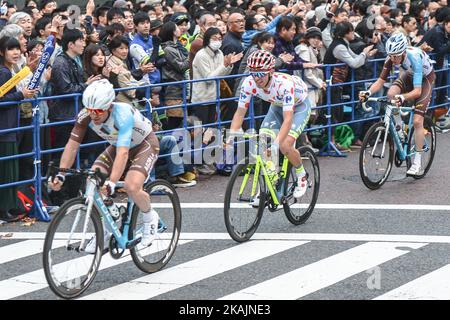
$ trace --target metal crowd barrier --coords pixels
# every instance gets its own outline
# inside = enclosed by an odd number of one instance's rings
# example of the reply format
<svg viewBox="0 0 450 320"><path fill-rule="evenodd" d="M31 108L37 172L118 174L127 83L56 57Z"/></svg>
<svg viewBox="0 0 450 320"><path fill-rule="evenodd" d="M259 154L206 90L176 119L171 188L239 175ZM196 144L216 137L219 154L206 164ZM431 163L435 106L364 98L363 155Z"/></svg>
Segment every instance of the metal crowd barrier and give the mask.
<svg viewBox="0 0 450 320"><path fill-rule="evenodd" d="M221 77L154 84L145 86L116 89L116 92L138 89L145 89L145 97L149 99L152 88L171 86L182 86L183 97L181 105L169 106L159 106L155 110L164 111L176 108L183 108L183 128L159 131L158 134L173 134L180 131L200 128L216 127L219 134L218 140L222 141L222 130L232 121L222 121L220 108L223 103L229 101L237 101L239 97L220 98L220 80L233 78L238 79L249 74L240 74ZM368 61L373 64L374 78L368 79L355 80L355 70L350 68L351 74L351 81L343 83L333 83L331 75L332 68L338 66L345 66L345 64L323 65L327 86L325 96L326 103L313 109L326 109L327 124L306 129L308 131L326 129L328 133L328 141L320 151L320 155L331 156L344 156L331 141L333 127L345 124L361 123L378 119L381 115L375 115L371 117L358 119L355 116L355 108L358 102L354 85L374 82L378 76L379 71L377 65L385 59L376 59ZM50 123L40 124L40 111L38 105L40 101L74 98L76 115L79 111L79 104L81 93L57 96L33 98L21 101L7 102L0 103L0 111L3 106L17 105L23 102L31 102L33 106L32 124L27 126L15 128L0 130L0 135L12 132L18 132L28 130L33 130L33 151L12 156L0 157L0 161L29 157L33 157L34 173L34 178L0 185L0 190L6 188L30 183L34 184L35 190L34 204L30 216L35 217L42 221L50 221L50 217L41 201L42 171L42 156L63 151L64 148L41 150L40 133L42 128L74 123L75 119ZM187 88L194 82L216 81L216 99L199 103L188 103ZM195 106L215 104L218 122L198 126L188 124L188 108ZM444 67L434 71L437 73L447 73L447 83L433 89L433 95L430 108L442 108L450 105L449 100L438 105L434 105L435 95L436 90L447 90L447 97L450 97L450 68L448 67L450 56L444 58ZM331 88L341 86L351 86L349 101L331 104ZM351 120L333 124L331 113L332 108L341 106L351 106ZM262 119L264 115L255 116L252 99L249 109L249 113L244 120L248 122L248 128L255 128L256 119ZM105 141L81 144L82 148L105 144ZM207 146L188 150L182 152L194 152L214 148ZM151 117L151 106L146 102L146 108L141 112L146 112ZM76 166L80 167L80 156L78 152ZM19 117L20 108L16 109Z"/></svg>

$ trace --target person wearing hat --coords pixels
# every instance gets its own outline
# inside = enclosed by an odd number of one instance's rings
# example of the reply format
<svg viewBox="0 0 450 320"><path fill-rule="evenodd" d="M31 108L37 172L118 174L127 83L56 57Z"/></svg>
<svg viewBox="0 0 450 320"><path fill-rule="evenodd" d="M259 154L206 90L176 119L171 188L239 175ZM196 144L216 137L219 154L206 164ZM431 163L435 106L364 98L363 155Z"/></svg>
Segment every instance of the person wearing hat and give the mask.
<svg viewBox="0 0 450 320"><path fill-rule="evenodd" d="M189 51L192 42L190 38L189 32L190 26L190 19L188 14L187 13L177 12L172 15L171 20L173 22L178 26L181 32L181 35L178 40L179 40L184 47Z"/></svg>
<svg viewBox="0 0 450 320"><path fill-rule="evenodd" d="M318 27L309 27L303 39L301 39L300 44L294 49L303 61L317 64L321 62L319 51L322 39L322 33ZM326 83L324 80L323 70L319 68L314 68L310 69L305 69L303 79L308 86L308 95L313 108L318 104L323 94L325 88L326 90ZM317 110L312 110L311 116L315 117L317 113Z"/></svg>

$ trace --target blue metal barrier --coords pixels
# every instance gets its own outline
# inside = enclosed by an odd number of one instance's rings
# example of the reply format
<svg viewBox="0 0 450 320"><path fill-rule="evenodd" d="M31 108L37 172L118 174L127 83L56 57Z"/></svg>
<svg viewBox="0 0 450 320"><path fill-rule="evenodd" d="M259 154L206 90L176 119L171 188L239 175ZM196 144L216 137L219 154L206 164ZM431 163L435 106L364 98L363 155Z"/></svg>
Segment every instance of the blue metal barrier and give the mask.
<svg viewBox="0 0 450 320"><path fill-rule="evenodd" d="M178 82L162 83L144 86L116 89L116 92L138 89L145 89L145 98L149 99L152 88L159 87L181 85L183 89L182 104L174 106L160 106L156 110L164 111L181 107L183 111L183 128L171 130L164 130L157 133L162 134L171 134L178 131L200 128L217 127L219 131L219 141L222 141L222 129L232 122L230 121L222 121L220 107L224 101L237 101L239 97L220 98L220 79L236 79L249 75L243 75L233 75L205 79L187 80ZM41 97L22 101L6 102L0 103L0 108L5 105L17 105L24 102L31 102L33 106L33 120L30 126L0 130L0 135L12 132L18 132L33 129L33 150L29 152L12 156L0 157L1 161L30 157L34 157L34 178L22 181L18 181L0 185L0 189L31 183L35 185L35 200L32 215L42 221L47 221L51 220L41 200L42 172L42 155L60 152L65 148L41 150L40 131L44 128L74 123L75 119L42 124L40 122L40 111L38 105L40 101L74 98L76 115L79 111L78 100L82 93L48 97ZM355 85L377 80L374 79L355 80L354 70L351 68L351 82L332 84L331 72L332 67L346 65L342 63L333 65L324 65L327 85L325 96L327 104L314 107L318 110L326 109L327 124L310 129L304 131L327 129L328 133L328 141L319 154L330 156L343 156L342 152L331 141L333 127L345 124L353 124L380 119L379 115L367 118L355 119L355 107L358 102L355 98ZM187 87L196 82L203 82L206 81L216 81L216 99L212 101L206 101L199 103L188 103L187 94ZM188 125L188 107L206 105L215 103L218 116L218 121L205 125ZM349 103L352 107L351 120L338 123L332 123L331 112L332 108L344 106ZM350 96L350 101L331 104L331 88L348 85L352 88ZM255 128L255 119L263 119L264 115L254 115L253 98L249 108L249 115L244 119L250 123L248 128ZM441 69L435 70L435 72L447 72L447 84L433 89L433 91L446 88L450 98L450 69L447 64ZM106 142L102 141L80 145L83 148L106 144ZM203 147L191 149L182 152L191 152L216 148L217 147ZM385 59L377 59L368 61L374 63L374 75L377 76L377 63ZM429 109L448 107L450 102L447 100L444 104L434 105ZM151 117L151 106L147 103L145 109L141 111L146 113ZM80 158L78 153L76 164L78 168L80 165ZM444 60L449 61L450 55Z"/></svg>

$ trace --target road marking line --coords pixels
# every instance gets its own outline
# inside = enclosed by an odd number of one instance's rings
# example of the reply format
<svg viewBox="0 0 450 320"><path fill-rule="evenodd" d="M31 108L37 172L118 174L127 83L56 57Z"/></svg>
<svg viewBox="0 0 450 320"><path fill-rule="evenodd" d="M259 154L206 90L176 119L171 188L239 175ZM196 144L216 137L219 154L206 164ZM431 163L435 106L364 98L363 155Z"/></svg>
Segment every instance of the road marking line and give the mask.
<svg viewBox="0 0 450 320"><path fill-rule="evenodd" d="M403 255L410 251L400 247L408 247L413 249L417 249L426 245L426 243L393 243L369 242L297 269L223 297L219 300L290 300L297 299L324 288L357 274L377 266L385 262Z"/></svg>
<svg viewBox="0 0 450 320"><path fill-rule="evenodd" d="M20 259L29 256L41 253L43 252L43 247L44 243L38 239L36 240L28 240L0 247L0 264ZM66 241L60 240L54 242L54 247L59 247L64 246L65 242Z"/></svg>
<svg viewBox="0 0 450 320"><path fill-rule="evenodd" d="M263 242L251 241L187 262L174 267L127 282L93 294L82 298L83 299L108 299L139 300L148 299L180 288L216 275L239 267L307 243L308 242L286 241L267 241Z"/></svg>
<svg viewBox="0 0 450 320"><path fill-rule="evenodd" d="M422 235L409 235L387 234L366 234L328 233L257 233L253 235L252 240L277 240L300 241L350 241L373 242L408 242L431 243L450 243L450 236ZM180 232L180 239L189 240L228 240L232 241L228 233L198 233ZM11 235L13 236L3 239L38 239L42 240L46 237L44 232L18 232ZM68 234L63 234L57 233L56 239L66 239Z"/></svg>
<svg viewBox="0 0 450 320"><path fill-rule="evenodd" d="M48 286L43 268L16 277L0 281L0 300L10 299L49 287ZM121 259L117 260L113 259L109 254L103 256L100 264L99 271L122 264L133 260L128 250ZM84 258L79 258L56 265L60 268L67 268L69 264L75 260L81 261ZM183 245L192 241L180 240L178 245ZM75 274L70 275L75 277Z"/></svg>
<svg viewBox="0 0 450 320"><path fill-rule="evenodd" d="M390 291L374 299L375 300L412 300L410 299L419 300L450 300L450 264L447 265L407 283L404 285Z"/></svg>
<svg viewBox="0 0 450 320"><path fill-rule="evenodd" d="M450 214L450 205L430 205L408 204L325 204L317 203L314 209L327 209L346 210L350 209L357 210L403 210L426 211L449 211ZM192 209L223 209L223 203L220 202L216 203L185 203L181 203L181 208ZM246 203L232 203L230 207L237 208L251 208L250 204ZM166 203L152 203L152 207L157 208L167 208L172 206L172 204ZM292 208L306 208L307 204L294 204Z"/></svg>

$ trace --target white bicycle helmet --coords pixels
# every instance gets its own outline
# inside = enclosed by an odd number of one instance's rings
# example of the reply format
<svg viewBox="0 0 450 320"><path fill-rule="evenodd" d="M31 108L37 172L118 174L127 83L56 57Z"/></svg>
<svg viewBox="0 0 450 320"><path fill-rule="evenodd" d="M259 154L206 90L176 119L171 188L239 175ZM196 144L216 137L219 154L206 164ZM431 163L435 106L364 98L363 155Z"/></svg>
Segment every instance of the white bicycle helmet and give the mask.
<svg viewBox="0 0 450 320"><path fill-rule="evenodd" d="M105 110L109 109L112 103L115 99L115 92L112 85L109 81L105 79L101 79L93 82L87 87L83 93L82 101L84 106L91 109Z"/></svg>
<svg viewBox="0 0 450 320"><path fill-rule="evenodd" d="M386 50L388 55L396 55L400 54L404 52L408 46L408 41L406 37L403 33L398 33L393 35L387 40L386 45Z"/></svg>

